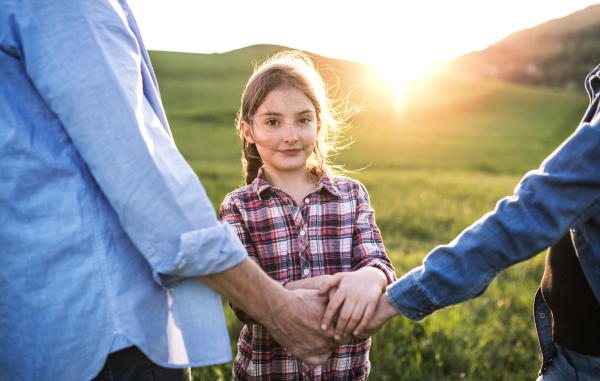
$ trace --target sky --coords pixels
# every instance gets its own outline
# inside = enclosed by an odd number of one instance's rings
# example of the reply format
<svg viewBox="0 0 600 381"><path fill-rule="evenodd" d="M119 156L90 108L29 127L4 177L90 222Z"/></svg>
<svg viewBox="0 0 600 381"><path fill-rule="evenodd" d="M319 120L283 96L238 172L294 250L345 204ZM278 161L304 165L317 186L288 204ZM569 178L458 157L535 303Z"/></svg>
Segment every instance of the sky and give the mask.
<svg viewBox="0 0 600 381"><path fill-rule="evenodd" d="M540 24L551 19L562 17L593 4L600 0L454 0L387 0L304 0L300 1L270 0L215 0L211 1L183 0L128 0L140 28L146 47L151 50L158 50L203 53L220 53L256 44L275 44L308 51L325 56L375 64L400 81L436 62L455 58L470 51L483 49L513 32Z"/></svg>

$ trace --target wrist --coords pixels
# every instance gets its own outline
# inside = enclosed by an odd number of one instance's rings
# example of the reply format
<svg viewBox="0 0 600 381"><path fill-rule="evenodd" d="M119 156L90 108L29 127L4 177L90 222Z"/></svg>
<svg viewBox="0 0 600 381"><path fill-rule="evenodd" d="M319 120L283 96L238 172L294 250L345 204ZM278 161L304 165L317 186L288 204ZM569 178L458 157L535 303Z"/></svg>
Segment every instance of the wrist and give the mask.
<svg viewBox="0 0 600 381"><path fill-rule="evenodd" d="M383 318L385 322L400 314L399 312L394 306L389 299L387 292L386 292L381 295L381 296L378 303L378 307L376 308L381 308L382 315L382 319Z"/></svg>
<svg viewBox="0 0 600 381"><path fill-rule="evenodd" d="M280 284L273 282L275 287L270 287L264 289L264 304L257 313L260 317L256 319L261 322L264 326L271 330L274 329L280 319L280 315L285 308L286 302L289 298L292 291L286 287L291 281L282 286Z"/></svg>
<svg viewBox="0 0 600 381"><path fill-rule="evenodd" d="M370 280L376 284L380 287L382 293L385 292L388 285L388 281L386 275L382 270L378 268L373 266L365 267L358 271L363 271L369 274Z"/></svg>

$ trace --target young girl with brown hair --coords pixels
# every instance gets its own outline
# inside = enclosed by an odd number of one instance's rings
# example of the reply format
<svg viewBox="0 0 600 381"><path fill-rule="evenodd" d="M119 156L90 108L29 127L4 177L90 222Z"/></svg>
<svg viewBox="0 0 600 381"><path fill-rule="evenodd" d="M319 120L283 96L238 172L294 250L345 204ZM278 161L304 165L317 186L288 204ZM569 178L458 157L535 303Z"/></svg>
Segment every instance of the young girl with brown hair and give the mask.
<svg viewBox="0 0 600 381"><path fill-rule="evenodd" d="M323 281L337 273L345 273L339 287L328 295L344 302L338 311L341 321L349 321L336 339L361 330L369 321L386 286L396 280L394 269L386 254L365 187L357 181L337 174L329 158L335 150L340 129L357 111L345 102L337 106L328 96L326 87L309 58L299 51L278 53L255 70L244 91L236 125L244 146L242 159L247 185L227 195L221 206L220 216L234 228L252 258L274 279L289 289L318 289ZM233 373L235 380L365 380L371 370L368 356L371 340L356 340L332 350L332 355L325 365L312 369L306 364L292 356L272 338L264 327L240 310L232 306L238 318L246 324L240 335Z"/></svg>

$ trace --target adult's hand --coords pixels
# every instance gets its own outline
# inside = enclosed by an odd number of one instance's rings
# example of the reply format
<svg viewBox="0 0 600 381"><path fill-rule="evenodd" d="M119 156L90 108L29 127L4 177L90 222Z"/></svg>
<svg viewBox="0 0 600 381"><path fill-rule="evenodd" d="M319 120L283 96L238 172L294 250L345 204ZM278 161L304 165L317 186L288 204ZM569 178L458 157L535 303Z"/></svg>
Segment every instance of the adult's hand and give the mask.
<svg viewBox="0 0 600 381"><path fill-rule="evenodd" d="M317 290L287 290L274 280L268 277L262 269L251 259L247 258L240 264L220 273L198 277L199 280L253 317L257 321L264 325L278 342L292 354L313 367L324 364L331 354L329 348L337 346L331 338L333 331L326 332L320 329L320 324L326 305L327 297L317 295Z"/></svg>
<svg viewBox="0 0 600 381"><path fill-rule="evenodd" d="M278 300L274 302L270 323L263 323L275 339L279 343L295 356L301 359L314 367L325 363L331 354L330 348L337 346L330 338L326 338L327 333L330 337L332 332L323 332L320 328L320 323L326 307L327 297L318 295L316 290L299 289L292 291L286 291L285 299Z"/></svg>

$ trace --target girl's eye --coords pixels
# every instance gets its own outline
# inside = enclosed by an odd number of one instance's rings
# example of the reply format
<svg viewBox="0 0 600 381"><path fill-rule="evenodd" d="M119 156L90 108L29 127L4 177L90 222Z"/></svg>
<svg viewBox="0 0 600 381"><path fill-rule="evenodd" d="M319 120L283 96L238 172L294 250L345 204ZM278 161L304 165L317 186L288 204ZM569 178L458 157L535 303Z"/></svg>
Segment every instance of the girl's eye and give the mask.
<svg viewBox="0 0 600 381"><path fill-rule="evenodd" d="M310 118L306 117L304 117L299 120L299 122L302 124L309 124L311 122Z"/></svg>
<svg viewBox="0 0 600 381"><path fill-rule="evenodd" d="M278 123L278 121L274 119L271 119L266 121L266 124L270 126L276 126Z"/></svg>

